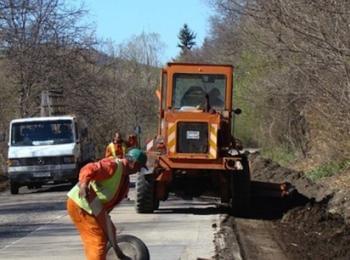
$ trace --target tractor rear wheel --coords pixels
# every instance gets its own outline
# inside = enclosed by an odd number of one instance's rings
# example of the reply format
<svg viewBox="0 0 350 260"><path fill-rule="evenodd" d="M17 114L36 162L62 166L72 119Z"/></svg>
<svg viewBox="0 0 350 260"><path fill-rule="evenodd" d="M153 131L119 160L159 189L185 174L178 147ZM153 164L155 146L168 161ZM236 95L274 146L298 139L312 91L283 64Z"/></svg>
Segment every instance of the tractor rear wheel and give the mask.
<svg viewBox="0 0 350 260"><path fill-rule="evenodd" d="M138 173L136 183L136 198L135 202L136 210L139 213L153 213L154 210L157 209L157 204L155 200L154 191L154 180L152 176L149 177L151 178L146 178L145 174Z"/></svg>

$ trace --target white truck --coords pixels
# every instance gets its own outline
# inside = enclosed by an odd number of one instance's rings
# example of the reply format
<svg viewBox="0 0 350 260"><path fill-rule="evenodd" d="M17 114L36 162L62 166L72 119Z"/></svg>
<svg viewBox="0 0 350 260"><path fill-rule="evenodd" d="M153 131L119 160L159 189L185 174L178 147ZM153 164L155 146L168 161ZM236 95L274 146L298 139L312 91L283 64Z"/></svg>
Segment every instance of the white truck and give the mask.
<svg viewBox="0 0 350 260"><path fill-rule="evenodd" d="M10 189L12 194L18 194L20 186L28 186L28 188L38 188L45 184L50 184L70 182L72 183L77 181L80 168L88 162L94 159L94 147L87 140L87 128L80 128L76 117L72 116L52 116L48 117L39 117L16 119L11 121L9 130L8 155L8 166L7 171L10 182Z"/></svg>

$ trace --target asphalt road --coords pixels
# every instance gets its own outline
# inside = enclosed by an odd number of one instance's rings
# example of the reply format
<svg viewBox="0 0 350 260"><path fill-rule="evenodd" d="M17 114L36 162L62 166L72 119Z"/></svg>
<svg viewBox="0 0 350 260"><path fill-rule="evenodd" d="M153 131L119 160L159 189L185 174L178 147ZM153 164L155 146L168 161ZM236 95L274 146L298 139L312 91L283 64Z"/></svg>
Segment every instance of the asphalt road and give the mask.
<svg viewBox="0 0 350 260"><path fill-rule="evenodd" d="M0 259L62 259L75 260L84 259L80 238L66 213L65 206L66 194L70 187L62 185L53 187L45 187L38 190L29 190L21 187L19 195L12 195L7 191L0 193ZM128 198L110 214L120 234L132 234L142 239L150 249L151 259L210 259L215 255L214 236L219 226L220 210L214 204L200 200L185 201L172 196L168 201L160 203L160 209L153 214L135 214L133 202L134 192L132 188Z"/></svg>

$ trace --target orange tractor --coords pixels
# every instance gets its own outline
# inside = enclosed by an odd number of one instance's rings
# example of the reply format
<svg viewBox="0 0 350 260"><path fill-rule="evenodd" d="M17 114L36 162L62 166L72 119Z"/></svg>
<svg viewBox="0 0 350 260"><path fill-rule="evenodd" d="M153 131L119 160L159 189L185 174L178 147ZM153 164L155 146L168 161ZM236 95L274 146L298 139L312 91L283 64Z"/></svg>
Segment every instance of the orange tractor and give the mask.
<svg viewBox="0 0 350 260"><path fill-rule="evenodd" d="M159 200L166 200L170 192L187 197L196 197L206 193L219 197L223 203L228 203L234 211L239 212L246 209L249 205L250 195L250 178L249 165L246 154L240 152L242 148L232 134L233 113L240 114L240 109L233 110L232 105L233 77L233 67L229 65L216 65L202 64L168 63L161 73L161 84L159 92L157 92L160 102L158 135L147 144L148 163L150 172L138 175L136 183L136 210L140 213L150 213L159 208Z"/></svg>

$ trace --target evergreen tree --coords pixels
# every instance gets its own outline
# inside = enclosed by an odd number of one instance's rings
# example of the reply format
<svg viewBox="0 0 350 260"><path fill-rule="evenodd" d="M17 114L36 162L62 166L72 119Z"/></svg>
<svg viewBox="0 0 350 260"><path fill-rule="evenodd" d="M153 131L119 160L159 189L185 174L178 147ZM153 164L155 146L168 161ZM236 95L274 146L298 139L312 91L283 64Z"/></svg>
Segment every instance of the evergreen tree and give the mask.
<svg viewBox="0 0 350 260"><path fill-rule="evenodd" d="M187 24L184 24L184 25L181 29L178 35L178 38L180 42L177 46L180 48L181 48L182 52L185 53L189 50L191 50L194 45L196 45L195 38L196 38L196 34L192 31L190 29Z"/></svg>

